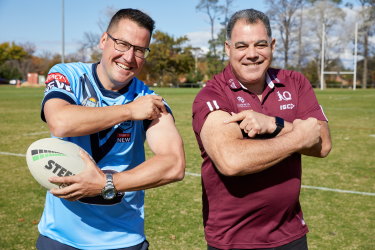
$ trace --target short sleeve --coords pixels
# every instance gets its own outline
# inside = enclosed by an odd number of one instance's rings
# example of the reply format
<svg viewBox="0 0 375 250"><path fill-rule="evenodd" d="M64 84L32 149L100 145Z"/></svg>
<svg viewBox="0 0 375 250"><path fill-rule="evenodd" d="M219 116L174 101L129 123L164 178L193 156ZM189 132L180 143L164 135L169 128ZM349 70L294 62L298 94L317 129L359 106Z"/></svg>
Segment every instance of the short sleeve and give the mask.
<svg viewBox="0 0 375 250"><path fill-rule="evenodd" d="M63 69L63 64L58 64L51 68L45 82L46 88L45 86L44 97L41 106L41 119L45 122L44 110L44 106L47 101L54 98L62 99L72 104L77 104L77 98L74 93L73 84L74 79L68 71Z"/></svg>
<svg viewBox="0 0 375 250"><path fill-rule="evenodd" d="M211 87L212 86L207 86L202 89L198 94L195 99L193 103L193 128L195 133L199 135L205 121L209 113L214 111L221 110L229 113L233 111L230 105L230 102L224 91L218 88Z"/></svg>
<svg viewBox="0 0 375 250"><path fill-rule="evenodd" d="M324 113L322 108L319 104L311 84L302 74L298 73L297 77L297 81L300 83L299 86L299 99L298 97L299 102L297 116L298 119L306 119L310 117L313 117L319 120L324 121L328 121L328 120Z"/></svg>

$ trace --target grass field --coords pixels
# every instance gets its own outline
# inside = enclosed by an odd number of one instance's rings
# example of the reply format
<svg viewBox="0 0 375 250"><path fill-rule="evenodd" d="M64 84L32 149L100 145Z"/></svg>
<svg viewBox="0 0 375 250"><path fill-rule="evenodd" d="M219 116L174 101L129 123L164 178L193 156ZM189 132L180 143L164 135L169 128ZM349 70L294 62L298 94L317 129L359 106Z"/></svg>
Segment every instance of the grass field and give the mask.
<svg viewBox="0 0 375 250"><path fill-rule="evenodd" d="M324 91L317 90L318 99L325 109L329 121L334 148L326 159L303 157L303 186L301 193L301 201L306 221L310 229L308 236L310 249L375 249L375 196L362 194L344 193L336 191L326 191L308 188L312 186L371 193L375 194L375 90L331 90ZM47 126L39 119L40 103L44 90L40 88L23 88L17 89L12 86L0 86L0 168L1 172L0 183L1 194L0 199L0 249L35 249L35 240L38 234L37 225L43 209L45 191L32 178L27 169L24 155L28 146L35 140L49 136ZM201 215L201 193L200 180L198 176L188 174L183 181L146 191L146 234L151 244L151 249L165 250L174 249L205 249ZM201 157L191 127L191 104L198 89L155 89L158 93L165 97L174 112L177 126L184 140L188 173L200 173Z"/></svg>

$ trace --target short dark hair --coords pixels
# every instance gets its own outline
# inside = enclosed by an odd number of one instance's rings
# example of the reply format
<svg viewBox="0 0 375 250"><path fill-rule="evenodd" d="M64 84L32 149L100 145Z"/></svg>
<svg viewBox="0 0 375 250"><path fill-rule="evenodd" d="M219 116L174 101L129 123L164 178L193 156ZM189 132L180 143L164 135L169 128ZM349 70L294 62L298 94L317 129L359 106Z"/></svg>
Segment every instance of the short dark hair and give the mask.
<svg viewBox="0 0 375 250"><path fill-rule="evenodd" d="M155 27L155 23L153 19L150 16L139 10L130 8L126 8L128 9L121 9L112 17L110 22L107 28L107 32L109 32L111 28L117 25L120 20L127 19L131 20L135 22L140 26L147 29L150 33L151 35Z"/></svg>
<svg viewBox="0 0 375 250"><path fill-rule="evenodd" d="M260 21L264 24L267 31L267 35L271 38L272 38L272 33L269 19L264 13L254 9L244 9L246 10L241 10L234 13L231 17L227 25L226 32L227 39L230 40L231 36L232 30L236 22L240 20L245 20L246 22L250 24L254 24Z"/></svg>

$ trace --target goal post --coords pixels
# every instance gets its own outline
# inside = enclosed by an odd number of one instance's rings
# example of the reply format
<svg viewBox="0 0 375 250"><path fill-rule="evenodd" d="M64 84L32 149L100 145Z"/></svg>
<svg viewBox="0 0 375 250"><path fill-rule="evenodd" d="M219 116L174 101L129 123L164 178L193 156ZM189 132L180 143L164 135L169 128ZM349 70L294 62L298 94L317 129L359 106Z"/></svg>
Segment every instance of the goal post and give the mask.
<svg viewBox="0 0 375 250"><path fill-rule="evenodd" d="M324 75L330 75L334 74L337 75L352 74L353 76L353 90L357 89L356 88L356 83L357 73L356 75L357 67L357 46L358 28L358 24L356 21L355 26L355 37L353 65L353 71L336 71L338 72L330 71L326 71L324 70L325 64L325 59L324 61L325 53L325 25L323 22L322 29L322 43L321 62L321 66L320 85L320 89L323 90L324 88Z"/></svg>

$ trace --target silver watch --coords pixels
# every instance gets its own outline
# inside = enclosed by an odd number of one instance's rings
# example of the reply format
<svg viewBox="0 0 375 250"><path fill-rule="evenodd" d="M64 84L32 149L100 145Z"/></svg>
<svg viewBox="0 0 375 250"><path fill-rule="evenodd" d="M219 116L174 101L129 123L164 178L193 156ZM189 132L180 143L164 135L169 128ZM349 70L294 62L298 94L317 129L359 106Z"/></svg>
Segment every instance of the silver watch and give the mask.
<svg viewBox="0 0 375 250"><path fill-rule="evenodd" d="M117 192L117 191L114 186L113 181L113 174L111 173L105 173L106 177L106 183L101 193L103 198L107 200L111 200L112 199L116 196Z"/></svg>

